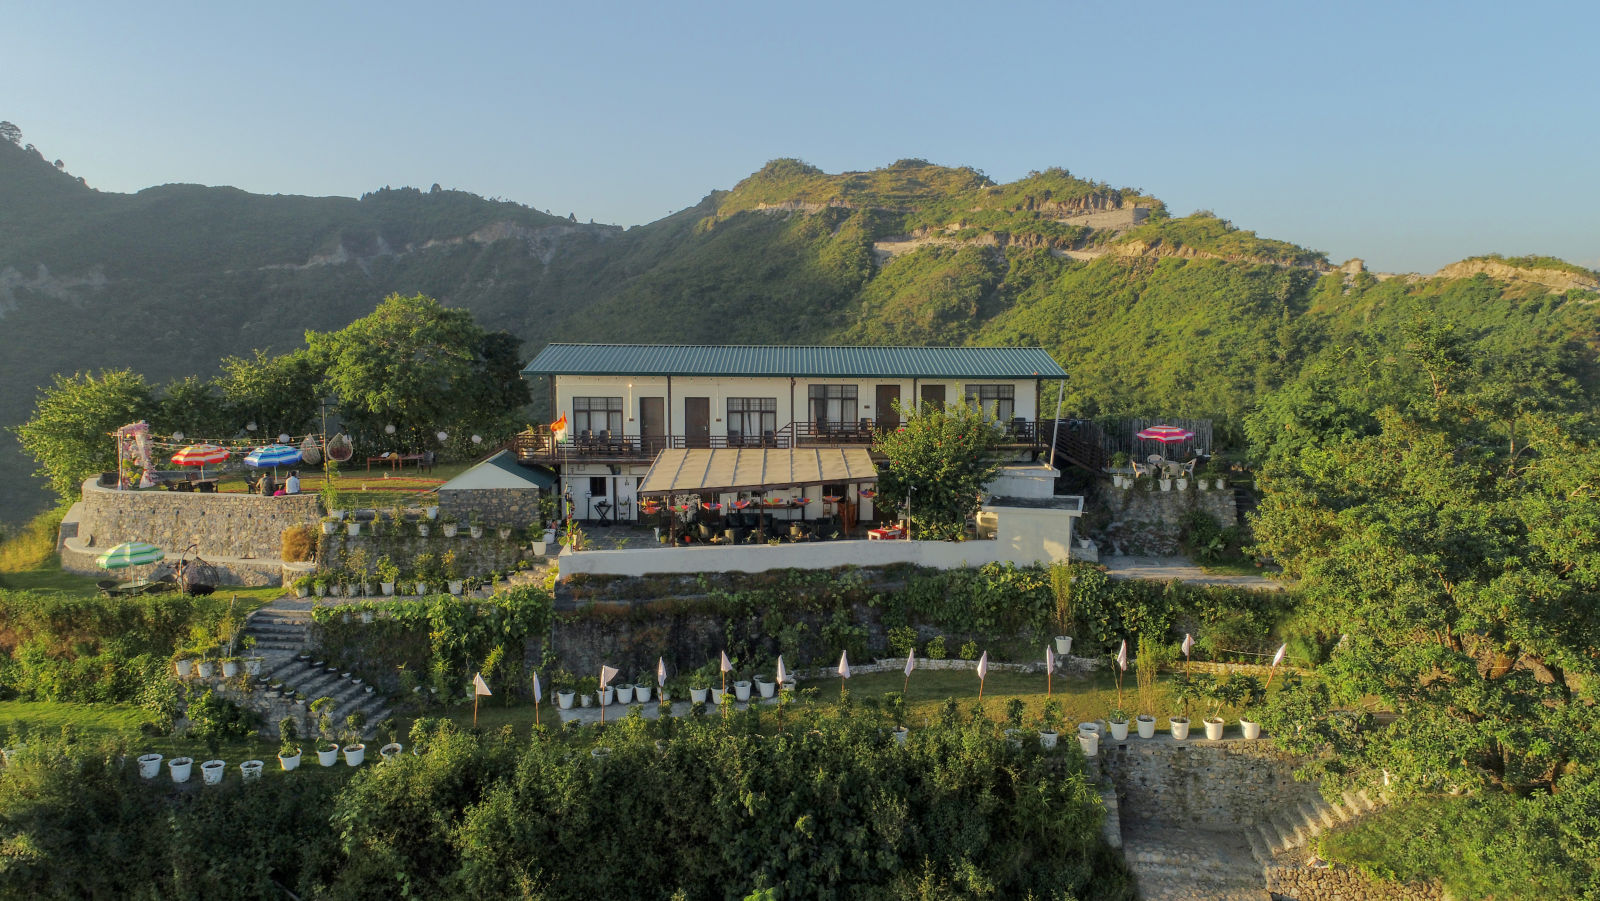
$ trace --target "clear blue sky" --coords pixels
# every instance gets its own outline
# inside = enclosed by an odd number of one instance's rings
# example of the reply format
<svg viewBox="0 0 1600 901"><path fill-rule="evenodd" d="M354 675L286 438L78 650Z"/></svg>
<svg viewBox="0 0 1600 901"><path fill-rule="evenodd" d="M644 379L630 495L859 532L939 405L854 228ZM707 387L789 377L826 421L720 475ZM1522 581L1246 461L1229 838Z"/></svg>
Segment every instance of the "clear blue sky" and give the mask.
<svg viewBox="0 0 1600 901"><path fill-rule="evenodd" d="M21 125L25 139L101 190L130 191L165 182L198 182L268 193L356 195L380 186L441 184L597 221L636 225L690 205L779 156L800 157L829 171L872 168L909 156L979 168L1002 182L1051 165L1162 196L1178 214L1206 207L1242 226L1387 270L1424 271L1477 252L1548 253L1600 268L1600 72L1595 63L1600 6L1593 3L974 3L316 3L232 4L8 3L0 8L0 117Z"/></svg>

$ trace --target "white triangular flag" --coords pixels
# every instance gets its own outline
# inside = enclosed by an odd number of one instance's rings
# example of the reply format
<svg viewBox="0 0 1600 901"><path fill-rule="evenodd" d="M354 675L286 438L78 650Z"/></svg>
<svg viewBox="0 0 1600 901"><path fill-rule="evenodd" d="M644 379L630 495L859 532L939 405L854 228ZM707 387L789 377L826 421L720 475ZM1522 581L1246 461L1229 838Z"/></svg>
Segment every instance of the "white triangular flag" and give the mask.
<svg viewBox="0 0 1600 901"><path fill-rule="evenodd" d="M667 674L664 662L664 658L658 657L657 677L658 681L658 686L664 687L667 678Z"/></svg>
<svg viewBox="0 0 1600 901"><path fill-rule="evenodd" d="M904 668L904 675L909 676L915 668L915 650L913 647L909 653Z"/></svg>
<svg viewBox="0 0 1600 901"><path fill-rule="evenodd" d="M536 704L542 703L542 689L538 673L533 673L533 693Z"/></svg>
<svg viewBox="0 0 1600 901"><path fill-rule="evenodd" d="M786 681L788 677L783 660L781 655L777 658L776 673L777 684L781 688Z"/></svg>
<svg viewBox="0 0 1600 901"><path fill-rule="evenodd" d="M1045 658L1047 673L1053 673L1056 667L1056 659L1052 648L1047 646Z"/></svg>
<svg viewBox="0 0 1600 901"><path fill-rule="evenodd" d="M474 685L475 695L480 696L491 696L491 692L487 684L482 677L480 673L474 675Z"/></svg>
<svg viewBox="0 0 1600 901"><path fill-rule="evenodd" d="M1126 671L1127 667L1127 643L1125 638L1121 643L1117 657L1117 663L1121 671Z"/></svg>
<svg viewBox="0 0 1600 901"><path fill-rule="evenodd" d="M1287 646L1285 642L1277 651L1272 661L1272 666L1275 667L1281 664L1285 656Z"/></svg>
<svg viewBox="0 0 1600 901"><path fill-rule="evenodd" d="M1193 645L1193 641L1192 636L1188 633L1186 633L1181 649L1186 658L1190 656Z"/></svg>
<svg viewBox="0 0 1600 901"><path fill-rule="evenodd" d="M733 668L729 659L725 651L721 652L720 665L720 670L725 673L731 672Z"/></svg>
<svg viewBox="0 0 1600 901"><path fill-rule="evenodd" d="M976 671L980 681L985 680L988 670L988 662L987 651L984 651L979 660L977 666Z"/></svg>
<svg viewBox="0 0 1600 901"><path fill-rule="evenodd" d="M842 651L840 660L837 671L841 678L848 679L851 677L851 671L847 655L847 651Z"/></svg>
<svg viewBox="0 0 1600 901"><path fill-rule="evenodd" d="M602 690L607 687L611 679L615 677L618 673L617 669L603 664L600 670L600 687Z"/></svg>

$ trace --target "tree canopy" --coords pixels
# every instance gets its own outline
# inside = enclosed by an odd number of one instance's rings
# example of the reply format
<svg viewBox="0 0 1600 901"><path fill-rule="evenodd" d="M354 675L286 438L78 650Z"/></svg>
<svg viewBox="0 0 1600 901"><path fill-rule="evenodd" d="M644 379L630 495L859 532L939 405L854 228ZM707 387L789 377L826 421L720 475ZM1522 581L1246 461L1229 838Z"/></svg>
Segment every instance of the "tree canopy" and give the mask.
<svg viewBox="0 0 1600 901"><path fill-rule="evenodd" d="M1000 469L993 452L999 441L999 430L974 406L951 404L942 409L929 405L914 409L896 404L904 420L902 428L878 433L873 448L887 459L879 469L878 506L893 511L910 500L911 527L916 538L954 540L961 538L966 520L978 510L981 489Z"/></svg>
<svg viewBox="0 0 1600 901"><path fill-rule="evenodd" d="M48 479L52 490L63 500L76 497L80 482L95 474L117 468L116 444L111 435L118 427L149 417L156 407L151 390L142 376L129 370L111 370L98 374L79 373L69 377L57 375L51 386L40 391L33 416L15 430L24 450L39 463L38 473Z"/></svg>

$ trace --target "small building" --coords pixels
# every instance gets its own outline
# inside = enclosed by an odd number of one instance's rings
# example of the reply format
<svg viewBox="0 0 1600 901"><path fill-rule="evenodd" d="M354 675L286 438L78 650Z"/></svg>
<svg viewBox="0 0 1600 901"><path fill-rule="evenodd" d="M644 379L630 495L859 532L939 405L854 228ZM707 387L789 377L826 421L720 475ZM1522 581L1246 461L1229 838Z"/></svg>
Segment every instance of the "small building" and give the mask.
<svg viewBox="0 0 1600 901"><path fill-rule="evenodd" d="M440 486L438 492L440 512L466 521L475 512L486 526L495 527L501 526L522 527L538 524L540 520L539 504L542 493L553 490L554 476L520 465L512 451L502 450Z"/></svg>

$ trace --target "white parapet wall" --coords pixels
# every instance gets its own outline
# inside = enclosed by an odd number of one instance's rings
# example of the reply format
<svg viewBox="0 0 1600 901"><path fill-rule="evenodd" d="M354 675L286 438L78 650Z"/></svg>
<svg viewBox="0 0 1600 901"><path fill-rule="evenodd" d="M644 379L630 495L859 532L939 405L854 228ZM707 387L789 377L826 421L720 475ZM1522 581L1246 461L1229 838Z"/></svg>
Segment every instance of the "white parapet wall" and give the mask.
<svg viewBox="0 0 1600 901"><path fill-rule="evenodd" d="M956 542L891 540L883 541L848 540L757 545L711 545L573 552L569 547L560 555L560 572L563 579L579 574L633 576L711 572L761 572L778 569L831 569L844 566L872 567L903 563L938 569L975 567L994 562L1013 562L1019 566L1068 560L1074 521L1081 513L1081 498L1054 498L1058 503L1036 506L1012 506L1003 502L983 506L998 516L995 539Z"/></svg>

